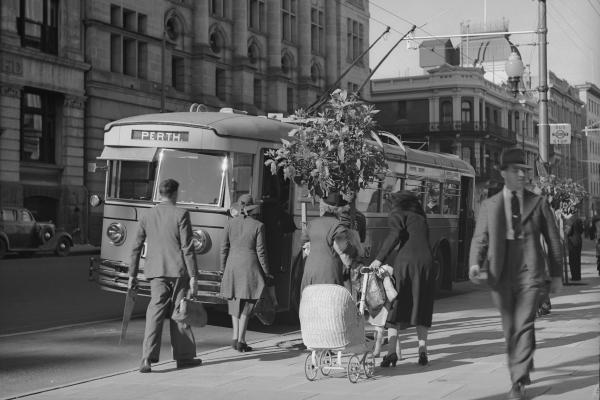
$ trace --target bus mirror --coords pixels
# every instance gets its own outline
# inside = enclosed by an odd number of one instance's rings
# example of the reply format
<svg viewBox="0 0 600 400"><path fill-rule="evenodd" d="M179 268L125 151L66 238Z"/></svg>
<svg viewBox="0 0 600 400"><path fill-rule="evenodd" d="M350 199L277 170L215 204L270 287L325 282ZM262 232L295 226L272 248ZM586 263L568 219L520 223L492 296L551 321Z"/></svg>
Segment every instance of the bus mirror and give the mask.
<svg viewBox="0 0 600 400"><path fill-rule="evenodd" d="M102 204L102 200L98 195L94 194L90 196L90 204L92 207L96 207Z"/></svg>
<svg viewBox="0 0 600 400"><path fill-rule="evenodd" d="M94 173L98 170L107 170L107 166L98 166L97 163L93 162L91 162L87 164L87 166L88 172L93 173Z"/></svg>

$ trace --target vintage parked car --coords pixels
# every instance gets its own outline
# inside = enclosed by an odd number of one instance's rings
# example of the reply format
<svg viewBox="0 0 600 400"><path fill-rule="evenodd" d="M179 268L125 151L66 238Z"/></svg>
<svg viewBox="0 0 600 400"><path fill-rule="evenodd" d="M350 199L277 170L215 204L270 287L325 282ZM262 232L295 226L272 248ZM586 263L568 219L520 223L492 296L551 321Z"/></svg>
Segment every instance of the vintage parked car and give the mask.
<svg viewBox="0 0 600 400"><path fill-rule="evenodd" d="M26 255L41 251L52 251L59 256L64 256L68 255L73 244L73 240L71 236L68 232L57 230L55 226L52 222L37 222L31 212L27 209L19 207L2 207L0 217L0 259L4 257L8 252L15 252Z"/></svg>

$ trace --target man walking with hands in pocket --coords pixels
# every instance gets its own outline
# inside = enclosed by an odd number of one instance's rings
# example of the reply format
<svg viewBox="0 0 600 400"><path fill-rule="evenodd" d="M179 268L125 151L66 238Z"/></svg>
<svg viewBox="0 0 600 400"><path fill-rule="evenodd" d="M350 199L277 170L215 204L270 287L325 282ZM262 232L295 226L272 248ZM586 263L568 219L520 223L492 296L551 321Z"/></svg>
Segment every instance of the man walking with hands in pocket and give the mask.
<svg viewBox="0 0 600 400"><path fill-rule="evenodd" d="M556 292L562 285L562 249L559 233L548 203L544 198L524 189L528 170L532 168L525 163L523 151L517 148L512 148L504 151L501 156L501 173L505 182L504 189L482 203L471 245L469 277L478 283L485 279L491 288L493 301L500 310L507 350L508 364L512 385L508 395L508 399L525 399L524 385L531 383L529 374L533 367L533 357L535 345L534 321L537 309L539 292L544 284L544 275L545 263L540 238L540 234L547 243L549 275L552 279L550 292Z"/></svg>
<svg viewBox="0 0 600 400"><path fill-rule="evenodd" d="M128 288L135 286L141 252L145 241L147 246L144 268L144 274L150 281L151 299L147 309L142 361L139 369L141 373L151 372L151 364L159 361L162 329L165 318L169 318L173 308L171 301L173 297L176 303L182 299L190 288L194 294L197 287L196 278L198 274L192 238L193 236L189 212L176 206L179 183L172 179L166 179L160 183L159 190L162 202L147 212L141 219L131 257ZM176 322L170 319L170 334L173 351L173 357L176 361L177 369L201 365L202 361L196 357L196 347L193 333L189 325Z"/></svg>

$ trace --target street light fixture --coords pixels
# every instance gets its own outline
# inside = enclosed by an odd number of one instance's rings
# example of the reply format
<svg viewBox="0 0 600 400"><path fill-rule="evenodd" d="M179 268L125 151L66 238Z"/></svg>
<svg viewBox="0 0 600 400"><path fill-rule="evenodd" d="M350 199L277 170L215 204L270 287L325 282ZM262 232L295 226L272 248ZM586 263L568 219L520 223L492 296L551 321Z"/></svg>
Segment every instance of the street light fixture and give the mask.
<svg viewBox="0 0 600 400"><path fill-rule="evenodd" d="M517 97L519 90L519 83L523 74L525 68L519 51L517 47L506 37L506 39L510 45L511 49L511 53L508 58L505 64L505 70L507 74L508 78L508 83L512 93L514 97Z"/></svg>

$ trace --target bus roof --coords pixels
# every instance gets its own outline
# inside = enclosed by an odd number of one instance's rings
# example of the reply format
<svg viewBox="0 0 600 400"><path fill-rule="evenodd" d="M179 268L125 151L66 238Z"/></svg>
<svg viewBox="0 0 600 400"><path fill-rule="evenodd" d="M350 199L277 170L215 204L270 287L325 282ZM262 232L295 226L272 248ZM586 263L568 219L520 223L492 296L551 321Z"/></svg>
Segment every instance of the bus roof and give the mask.
<svg viewBox="0 0 600 400"><path fill-rule="evenodd" d="M272 119L248 115L219 112L174 112L168 113L146 114L125 118L109 123L105 126L105 132L116 126L147 124L188 126L189 127L208 129L212 130L219 136L224 136L245 139L249 139L279 142L279 138L287 138L289 131L297 128L297 126Z"/></svg>
<svg viewBox="0 0 600 400"><path fill-rule="evenodd" d="M457 155L442 153L436 153L413 149L406 147L406 158L409 163L417 163L437 166L446 169L455 169L455 170L470 174L475 175L475 171L471 164L461 159Z"/></svg>

